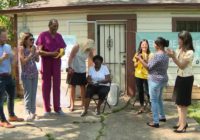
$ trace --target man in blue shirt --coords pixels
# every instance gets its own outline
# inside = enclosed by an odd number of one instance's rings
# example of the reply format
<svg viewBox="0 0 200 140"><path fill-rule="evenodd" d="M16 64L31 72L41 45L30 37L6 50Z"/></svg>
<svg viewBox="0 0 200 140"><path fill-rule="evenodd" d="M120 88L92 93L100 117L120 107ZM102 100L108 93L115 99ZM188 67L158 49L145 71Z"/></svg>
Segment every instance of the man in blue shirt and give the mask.
<svg viewBox="0 0 200 140"><path fill-rule="evenodd" d="M5 97L5 93L7 93L7 97L9 117L8 121L23 121L23 119L17 117L14 112L14 107L15 89L15 84L13 80L11 75L12 57L13 57L12 52L11 46L8 44L6 44L7 38L7 33L5 29L1 29L0 27L0 126L7 128L14 128L14 126L9 123L5 117L4 111L3 110L3 106Z"/></svg>

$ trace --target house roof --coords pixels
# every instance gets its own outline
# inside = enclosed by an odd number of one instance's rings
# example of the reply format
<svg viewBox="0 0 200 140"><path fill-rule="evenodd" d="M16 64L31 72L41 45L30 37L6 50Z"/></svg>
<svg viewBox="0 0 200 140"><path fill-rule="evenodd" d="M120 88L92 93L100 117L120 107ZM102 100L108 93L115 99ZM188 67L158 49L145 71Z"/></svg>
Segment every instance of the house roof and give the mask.
<svg viewBox="0 0 200 140"><path fill-rule="evenodd" d="M51 7L69 6L77 6L77 5L81 6L86 5L99 5L106 4L104 5L121 4L173 4L171 3L178 4L183 4L194 3L192 4L200 3L200 0L41 0L33 3L27 4L26 3L26 8L34 8ZM20 8L18 7L12 7L15 8Z"/></svg>
<svg viewBox="0 0 200 140"><path fill-rule="evenodd" d="M133 6L137 8L140 7L149 7L147 8L154 7L169 7L167 8L180 7L199 8L200 6L200 0L38 0L38 1L31 3L25 4L25 6L18 6L12 7L8 9L0 10L0 14L15 13L27 12L42 11L56 10L79 9L84 9L88 8L93 9L91 8L110 7L120 7L118 6L125 7L129 7Z"/></svg>

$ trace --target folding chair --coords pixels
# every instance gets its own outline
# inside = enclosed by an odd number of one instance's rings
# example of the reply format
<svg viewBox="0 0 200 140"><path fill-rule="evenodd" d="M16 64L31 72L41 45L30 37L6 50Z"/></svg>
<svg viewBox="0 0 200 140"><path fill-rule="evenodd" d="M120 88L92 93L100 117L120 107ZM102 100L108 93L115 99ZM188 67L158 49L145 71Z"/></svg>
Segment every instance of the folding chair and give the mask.
<svg viewBox="0 0 200 140"><path fill-rule="evenodd" d="M110 110L111 108L111 107L108 102L107 99L107 95L106 98L104 100L104 104L102 112L103 114L107 105L108 106ZM92 98L93 102L94 101L97 107L98 102L97 104L97 102L99 99L98 95L94 95Z"/></svg>
<svg viewBox="0 0 200 140"><path fill-rule="evenodd" d="M108 102L107 100L108 96L109 95L107 95L104 100L104 104L102 112L103 114L107 105L108 106L110 110L111 108L111 107ZM93 102L94 101L97 107L98 102L97 104L98 99L99 101L99 96L98 95L94 95L92 98ZM111 81L110 83L110 89L111 87ZM110 91L109 89L109 91L108 94Z"/></svg>

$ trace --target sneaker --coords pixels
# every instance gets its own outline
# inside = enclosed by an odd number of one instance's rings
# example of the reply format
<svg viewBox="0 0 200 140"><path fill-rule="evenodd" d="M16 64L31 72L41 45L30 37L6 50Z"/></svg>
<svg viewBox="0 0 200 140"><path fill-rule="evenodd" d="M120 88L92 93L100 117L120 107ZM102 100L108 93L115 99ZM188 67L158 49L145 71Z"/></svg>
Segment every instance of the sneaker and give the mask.
<svg viewBox="0 0 200 140"><path fill-rule="evenodd" d="M23 118L19 118L16 116L10 116L8 120L10 121L8 122L21 122L25 120Z"/></svg>
<svg viewBox="0 0 200 140"><path fill-rule="evenodd" d="M42 115L45 117L49 117L51 114L51 112L46 112Z"/></svg>
<svg viewBox="0 0 200 140"><path fill-rule="evenodd" d="M0 126L2 127L9 128L14 128L15 126L11 124L7 121L3 121L5 122L0 122Z"/></svg>
<svg viewBox="0 0 200 140"><path fill-rule="evenodd" d="M33 121L33 117L32 114L30 114L28 115L23 119L27 122L32 122Z"/></svg>
<svg viewBox="0 0 200 140"><path fill-rule="evenodd" d="M67 115L61 110L57 112L54 112L57 114L55 115L64 116Z"/></svg>

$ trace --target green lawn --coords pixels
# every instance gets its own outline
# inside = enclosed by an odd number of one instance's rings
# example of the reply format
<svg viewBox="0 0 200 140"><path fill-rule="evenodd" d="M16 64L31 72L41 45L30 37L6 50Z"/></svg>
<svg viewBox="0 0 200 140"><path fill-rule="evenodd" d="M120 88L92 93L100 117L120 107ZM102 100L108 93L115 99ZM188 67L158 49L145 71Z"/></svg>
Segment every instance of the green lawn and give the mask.
<svg viewBox="0 0 200 140"><path fill-rule="evenodd" d="M15 103L20 102L24 99L19 98L15 98ZM5 98L4 105L4 106L7 105L7 102Z"/></svg>
<svg viewBox="0 0 200 140"><path fill-rule="evenodd" d="M190 117L194 118L200 125L200 101L193 101L191 106L189 107L188 112L189 117Z"/></svg>

